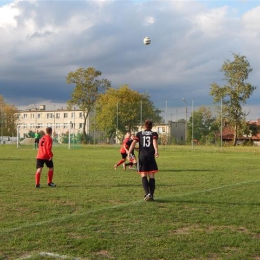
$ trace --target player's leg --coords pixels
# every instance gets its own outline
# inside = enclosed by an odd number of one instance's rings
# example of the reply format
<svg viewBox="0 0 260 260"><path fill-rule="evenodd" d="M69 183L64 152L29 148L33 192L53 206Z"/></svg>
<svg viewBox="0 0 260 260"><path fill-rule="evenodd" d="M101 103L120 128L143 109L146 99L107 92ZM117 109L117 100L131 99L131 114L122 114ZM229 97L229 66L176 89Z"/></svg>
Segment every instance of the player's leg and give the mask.
<svg viewBox="0 0 260 260"><path fill-rule="evenodd" d="M149 191L151 192L149 192L153 199L155 188L155 178L154 173L149 173Z"/></svg>
<svg viewBox="0 0 260 260"><path fill-rule="evenodd" d="M41 187L40 184L40 180L41 174L44 164L44 160L36 159L36 166L35 181L35 186L36 188L40 188Z"/></svg>
<svg viewBox="0 0 260 260"><path fill-rule="evenodd" d="M144 198L145 201L146 199L149 195L149 184L148 180L147 175L146 173L141 173L141 179L143 188L145 193Z"/></svg>
<svg viewBox="0 0 260 260"><path fill-rule="evenodd" d="M149 166L148 164L149 170L149 187L150 193L152 197L151 201L152 200L153 200L154 193L155 189L155 177L154 173L158 171L158 169L156 161L154 157L151 157L149 161Z"/></svg>
<svg viewBox="0 0 260 260"><path fill-rule="evenodd" d="M52 179L53 181L54 169L54 165L52 160L48 160L47 162L46 160L46 166L49 168L48 173L48 178L47 180L48 186L52 187L56 187L57 186L53 183Z"/></svg>
<svg viewBox="0 0 260 260"><path fill-rule="evenodd" d="M149 200L149 195L150 197L149 190L149 184L147 176L148 173L147 168L148 167L146 158L144 157L139 157L139 171L138 171L141 176L141 180L144 192L144 199L145 201Z"/></svg>
<svg viewBox="0 0 260 260"><path fill-rule="evenodd" d="M127 155L126 153L121 153L122 159L116 164L114 166L115 169L120 165L124 163L126 161Z"/></svg>

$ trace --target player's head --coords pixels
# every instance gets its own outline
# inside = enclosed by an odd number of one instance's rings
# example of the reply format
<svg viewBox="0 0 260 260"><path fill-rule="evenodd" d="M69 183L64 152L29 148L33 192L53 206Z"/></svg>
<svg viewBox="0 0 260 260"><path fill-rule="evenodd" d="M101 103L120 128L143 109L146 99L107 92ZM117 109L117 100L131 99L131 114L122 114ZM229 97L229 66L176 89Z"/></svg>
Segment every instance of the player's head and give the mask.
<svg viewBox="0 0 260 260"><path fill-rule="evenodd" d="M150 120L145 120L144 127L145 125L145 130L147 130L151 131L151 130L153 126L153 122Z"/></svg>
<svg viewBox="0 0 260 260"><path fill-rule="evenodd" d="M46 133L42 130L39 132L41 136L44 136L45 134Z"/></svg>
<svg viewBox="0 0 260 260"><path fill-rule="evenodd" d="M125 136L125 138L129 138L130 136L130 132L127 132Z"/></svg>
<svg viewBox="0 0 260 260"><path fill-rule="evenodd" d="M134 139L135 135L136 134L131 134L131 139Z"/></svg>
<svg viewBox="0 0 260 260"><path fill-rule="evenodd" d="M53 134L52 133L52 128L51 127L47 127L46 129L46 133L49 135Z"/></svg>

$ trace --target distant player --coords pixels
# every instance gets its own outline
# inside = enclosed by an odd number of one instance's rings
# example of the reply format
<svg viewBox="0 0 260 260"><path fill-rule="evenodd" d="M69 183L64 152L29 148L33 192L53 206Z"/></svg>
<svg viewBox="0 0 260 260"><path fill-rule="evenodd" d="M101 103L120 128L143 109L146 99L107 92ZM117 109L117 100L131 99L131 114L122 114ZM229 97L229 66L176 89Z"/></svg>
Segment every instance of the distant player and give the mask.
<svg viewBox="0 0 260 260"><path fill-rule="evenodd" d="M48 178L47 182L48 186L52 187L56 187L56 185L52 182L54 171L53 156L52 149L52 145L53 141L51 137L52 133L52 128L47 126L46 130L46 134L42 136L39 142L39 146L37 155L36 160L36 166L37 172L36 170L35 178L36 188L41 188L40 181L41 173L44 166L44 163L48 168ZM43 130L42 133L44 133Z"/></svg>
<svg viewBox="0 0 260 260"><path fill-rule="evenodd" d="M126 161L128 148L130 147L127 146L127 142L128 142L130 137L130 133L128 132L127 132L120 148L120 151L122 159L119 161L114 165L114 169L116 170L118 166L122 164Z"/></svg>
<svg viewBox="0 0 260 260"><path fill-rule="evenodd" d="M145 192L144 201L154 201L155 182L155 178L154 174L159 171L157 165L155 158L159 158L158 149L158 133L152 131L153 122L147 119L144 126L145 130L137 133L129 149L129 155L133 150L137 142L139 143L139 159L138 157L139 164L138 171L142 178L142 185ZM149 177L149 181L148 178L146 178Z"/></svg>
<svg viewBox="0 0 260 260"><path fill-rule="evenodd" d="M37 130L34 135L35 140L34 141L34 149L38 149L39 143L39 142L41 135L38 131L39 130Z"/></svg>
<svg viewBox="0 0 260 260"><path fill-rule="evenodd" d="M137 169L137 164L136 157L134 153L134 150L138 150L136 147L129 156L129 162L127 163L123 163L123 167L125 171L126 169L126 168L128 165L131 170L132 166L135 166ZM131 136L128 142L127 141L127 145L130 149L130 147L134 139L135 135L133 134L131 134ZM127 152L128 154L128 149Z"/></svg>

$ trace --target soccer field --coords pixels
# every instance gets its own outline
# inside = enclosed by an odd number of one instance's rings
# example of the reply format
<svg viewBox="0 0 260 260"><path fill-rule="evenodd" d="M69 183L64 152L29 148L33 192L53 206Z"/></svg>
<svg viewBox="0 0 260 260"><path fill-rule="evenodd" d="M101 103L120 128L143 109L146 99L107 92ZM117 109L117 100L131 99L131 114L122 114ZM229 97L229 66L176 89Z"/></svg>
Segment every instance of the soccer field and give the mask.
<svg viewBox="0 0 260 260"><path fill-rule="evenodd" d="M47 170L45 166L41 179L42 189L36 189L34 185L35 163L36 150L29 146L22 146L18 149L11 145L1 145L0 150L1 173L0 186L0 259L114 259L156 260L189 259L195 260L208 259L260 259L260 147L230 147L220 148L195 146L193 150L189 147L181 146L160 147L158 162L159 171L156 175L155 202L144 202L140 176L133 170L125 170L121 167L114 171L113 165L121 158L118 146L89 146L75 147L69 150L67 146L53 146L55 171L53 181L57 184L56 188L46 187Z"/></svg>

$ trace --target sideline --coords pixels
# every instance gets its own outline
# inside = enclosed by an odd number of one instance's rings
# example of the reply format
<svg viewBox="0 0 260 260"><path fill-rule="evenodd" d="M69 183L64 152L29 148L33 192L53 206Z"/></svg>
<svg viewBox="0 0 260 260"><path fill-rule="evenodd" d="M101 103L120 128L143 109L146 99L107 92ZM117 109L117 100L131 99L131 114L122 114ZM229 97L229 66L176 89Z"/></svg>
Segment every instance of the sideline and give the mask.
<svg viewBox="0 0 260 260"><path fill-rule="evenodd" d="M19 227L13 228L8 228L0 230L0 234L4 234L14 232L23 229L28 229L26 228L41 226L47 224L51 224L72 218L83 216L94 213L114 209L126 207L133 205L143 204L144 202L139 200L134 202L126 204L116 205L113 206L90 210L85 212L73 215L74 214L68 214L64 216L57 218L49 219L49 220L26 224ZM165 198L183 197L212 191L230 188L237 186L240 186L250 184L260 183L260 178L259 180L255 180L253 181L236 183L217 187L203 190L196 191L188 193L165 197L157 197L158 200L161 200Z"/></svg>

